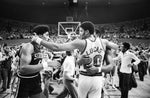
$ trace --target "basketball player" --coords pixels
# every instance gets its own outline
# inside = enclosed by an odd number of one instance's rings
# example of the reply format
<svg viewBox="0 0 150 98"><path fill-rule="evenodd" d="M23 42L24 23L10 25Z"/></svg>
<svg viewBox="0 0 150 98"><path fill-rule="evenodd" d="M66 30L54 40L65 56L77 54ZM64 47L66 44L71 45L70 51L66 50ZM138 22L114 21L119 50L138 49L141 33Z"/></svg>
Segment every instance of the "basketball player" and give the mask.
<svg viewBox="0 0 150 98"><path fill-rule="evenodd" d="M41 93L42 92L41 85L41 79L40 72L42 69L46 69L48 66L49 65L45 62L42 62L42 55L40 49L40 45L34 42L24 43L20 51L20 55L19 70L17 73L18 77L20 78L20 82L19 87L18 94L17 98L42 98ZM38 35L43 35L45 33L49 32L49 30L48 26L44 25L39 25L34 27L32 33L36 33ZM56 65L59 63L51 61L50 66L52 65Z"/></svg>
<svg viewBox="0 0 150 98"><path fill-rule="evenodd" d="M81 54L91 58L91 62L87 62L90 64L86 64L86 62L83 63L85 63L84 66L81 66L80 71L79 81L78 88L78 94L79 98L99 98L101 97L101 93L103 82L102 84L103 80L102 74L101 72L105 71L109 71L110 69L104 66L102 67L103 60L106 48L106 46L113 49L118 49L118 45L115 44L105 39L102 39L98 37L95 37L94 33L95 31L94 25L92 22L88 21L86 21L81 24L79 28L80 32L80 38L67 43L59 44L51 42L48 42L38 37L37 36L32 38L32 42L33 41L50 49L54 51L70 51L76 49L80 49L78 50L82 53ZM87 70L89 68L97 68L98 70L93 72L92 70L91 73L93 74L89 74Z"/></svg>

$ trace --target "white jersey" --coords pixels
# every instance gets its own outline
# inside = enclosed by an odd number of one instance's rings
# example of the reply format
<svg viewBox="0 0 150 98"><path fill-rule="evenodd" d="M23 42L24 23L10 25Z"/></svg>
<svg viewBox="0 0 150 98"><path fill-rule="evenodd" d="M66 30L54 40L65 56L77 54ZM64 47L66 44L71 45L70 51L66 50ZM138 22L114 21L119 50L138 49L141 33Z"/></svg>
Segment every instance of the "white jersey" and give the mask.
<svg viewBox="0 0 150 98"><path fill-rule="evenodd" d="M68 75L73 76L75 72L75 60L74 56L67 56L64 61L63 63L63 67L64 71L63 69L64 72L68 72Z"/></svg>
<svg viewBox="0 0 150 98"><path fill-rule="evenodd" d="M88 65L96 66L97 67L101 67L103 63L104 56L105 52L105 46L102 41L104 39L102 39L98 37L93 41L89 39L86 39L86 46L84 52L83 51L82 55L88 55L91 59L92 57L92 60L90 64ZM80 68L80 71L86 71L84 67L86 66L83 67L82 65Z"/></svg>

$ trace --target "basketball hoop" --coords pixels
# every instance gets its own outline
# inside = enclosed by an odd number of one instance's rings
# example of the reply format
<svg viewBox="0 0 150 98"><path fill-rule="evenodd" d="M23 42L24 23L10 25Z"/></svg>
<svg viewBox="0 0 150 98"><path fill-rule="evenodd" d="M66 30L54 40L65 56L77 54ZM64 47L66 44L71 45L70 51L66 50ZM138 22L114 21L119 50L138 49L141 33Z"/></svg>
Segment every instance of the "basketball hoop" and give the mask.
<svg viewBox="0 0 150 98"><path fill-rule="evenodd" d="M63 37L68 37L69 34L74 33L77 35L75 36L79 36L79 27L81 24L81 22L58 22L58 36Z"/></svg>

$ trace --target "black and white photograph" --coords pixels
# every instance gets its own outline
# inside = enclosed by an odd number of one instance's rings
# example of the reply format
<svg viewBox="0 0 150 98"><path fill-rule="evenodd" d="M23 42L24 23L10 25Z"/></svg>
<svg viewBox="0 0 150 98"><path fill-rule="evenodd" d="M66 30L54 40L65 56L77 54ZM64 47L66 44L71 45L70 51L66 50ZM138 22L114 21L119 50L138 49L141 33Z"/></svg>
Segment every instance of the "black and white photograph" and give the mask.
<svg viewBox="0 0 150 98"><path fill-rule="evenodd" d="M0 98L150 98L150 0L0 0Z"/></svg>

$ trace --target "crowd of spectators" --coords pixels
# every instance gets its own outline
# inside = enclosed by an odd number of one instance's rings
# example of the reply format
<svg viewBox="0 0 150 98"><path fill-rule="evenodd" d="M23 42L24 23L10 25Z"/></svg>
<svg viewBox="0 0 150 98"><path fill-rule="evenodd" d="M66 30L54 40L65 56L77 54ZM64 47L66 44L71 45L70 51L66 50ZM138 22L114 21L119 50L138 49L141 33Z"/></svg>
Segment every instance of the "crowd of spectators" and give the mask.
<svg viewBox="0 0 150 98"><path fill-rule="evenodd" d="M141 39L149 39L150 37L150 18L143 18L145 19L140 19L136 20L128 21L117 23L101 24L97 24L96 27L97 28L100 30L103 38L108 38L113 37L118 38ZM31 30L34 25L37 25L37 23L22 22L13 20L4 19L0 19L0 40L5 39L21 39L30 38L31 36ZM55 40L61 41L56 37L58 37L58 33L57 24L49 24L51 34L49 35Z"/></svg>
<svg viewBox="0 0 150 98"><path fill-rule="evenodd" d="M100 24L97 26L101 31L102 33L103 31L103 37L108 38L106 37L110 37L113 36L111 37L123 38L138 39L149 39L150 37L150 18L143 18L145 19L140 19L132 21L128 21L117 23L104 24Z"/></svg>

